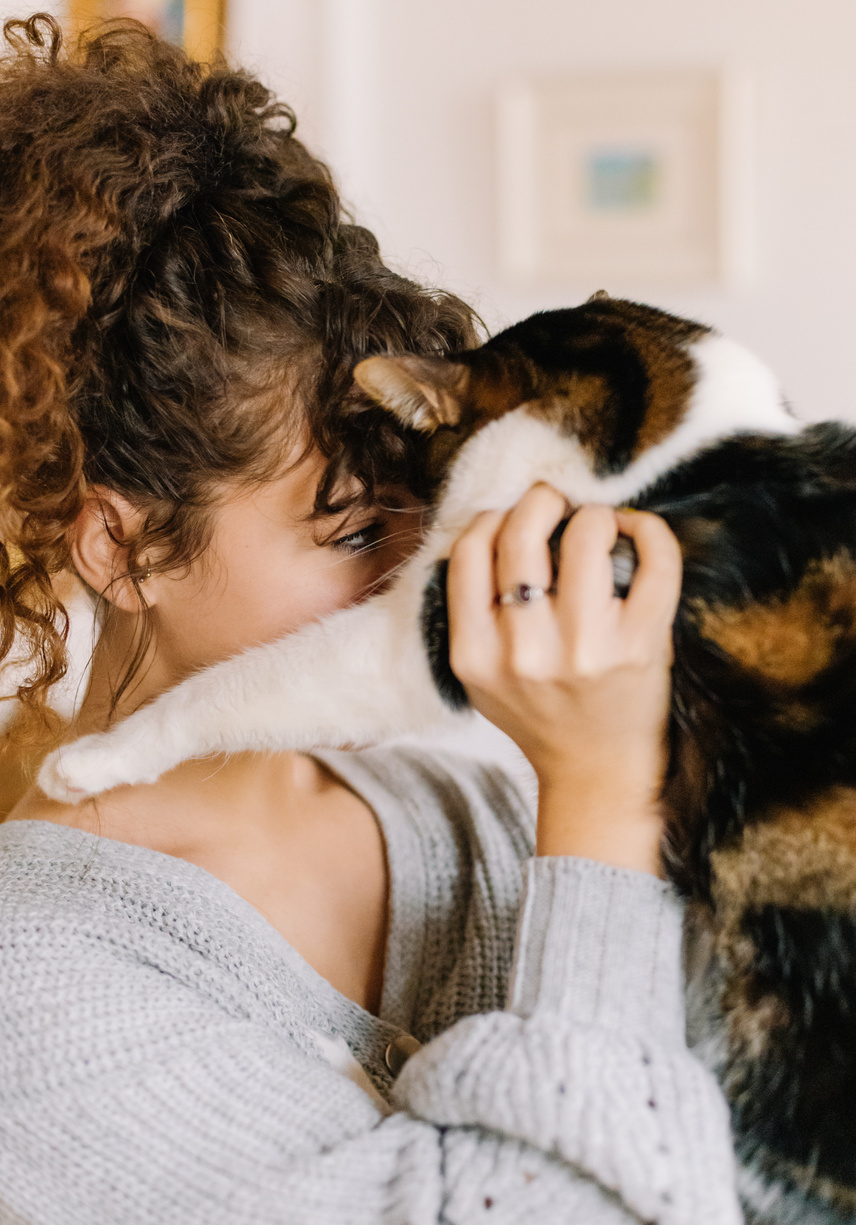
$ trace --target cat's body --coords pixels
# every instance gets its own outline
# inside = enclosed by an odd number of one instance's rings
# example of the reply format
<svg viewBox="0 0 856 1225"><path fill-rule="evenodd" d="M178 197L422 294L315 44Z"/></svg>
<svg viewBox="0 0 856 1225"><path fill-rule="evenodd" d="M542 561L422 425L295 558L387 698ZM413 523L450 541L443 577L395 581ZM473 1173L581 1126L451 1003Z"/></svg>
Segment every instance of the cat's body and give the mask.
<svg viewBox="0 0 856 1225"><path fill-rule="evenodd" d="M48 759L40 781L58 799L151 779L187 757L223 750L295 748L374 742L442 722L463 697L444 652L442 590L436 578L452 543L478 510L513 505L535 481L549 481L575 505L591 500L651 509L665 516L681 543L686 574L676 623L670 766L663 796L669 817L668 869L691 903L704 1005L700 1036L730 1098L750 1220L782 1222L856 1222L856 432L831 424L802 430L786 410L771 373L748 353L704 328L634 304L599 297L580 308L537 316L450 362L421 358L374 358L357 370L361 385L405 421L432 433L430 463L445 482L425 545L382 596L199 674L101 737L88 737Z"/></svg>

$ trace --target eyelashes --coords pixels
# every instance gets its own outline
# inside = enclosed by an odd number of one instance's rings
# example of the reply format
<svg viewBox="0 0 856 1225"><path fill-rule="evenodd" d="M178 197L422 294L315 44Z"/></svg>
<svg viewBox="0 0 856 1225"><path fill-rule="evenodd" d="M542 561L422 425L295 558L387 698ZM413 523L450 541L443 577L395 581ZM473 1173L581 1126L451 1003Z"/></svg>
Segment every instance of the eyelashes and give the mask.
<svg viewBox="0 0 856 1225"><path fill-rule="evenodd" d="M374 508L380 515L354 531L337 537L329 537L325 540L316 540L317 544L330 548L340 555L340 560L376 551L403 539L412 541L414 549L422 535L423 526L422 513L424 509L385 504ZM404 513L405 519L403 524L396 521L396 516Z"/></svg>
<svg viewBox="0 0 856 1225"><path fill-rule="evenodd" d="M349 534L330 541L331 548L348 555L355 555L377 544L386 525L383 521L374 521Z"/></svg>

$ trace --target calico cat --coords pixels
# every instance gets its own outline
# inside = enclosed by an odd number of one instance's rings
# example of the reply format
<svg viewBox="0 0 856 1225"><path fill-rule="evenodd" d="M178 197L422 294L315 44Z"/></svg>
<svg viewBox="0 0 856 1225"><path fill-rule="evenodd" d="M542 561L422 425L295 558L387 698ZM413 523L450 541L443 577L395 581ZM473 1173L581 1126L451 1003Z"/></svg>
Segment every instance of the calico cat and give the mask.
<svg viewBox="0 0 856 1225"><path fill-rule="evenodd" d="M538 314L455 358L370 357L354 373L364 390L406 424L429 435L426 461L440 490L426 542L383 595L200 673L107 732L66 746L46 760L39 780L48 794L67 801L126 782L150 781L185 758L211 752L369 743L440 723L465 707L466 695L448 667L443 568L451 544L480 509L511 507L536 480L550 482L575 505L594 500L651 510L665 517L682 546L685 578L676 622L669 766L662 796L669 820L664 851L669 873L689 903L695 1035L729 1097L748 1220L781 1225L856 1222L856 431L835 423L802 427L788 411L773 375L754 356L706 327L638 304L597 295L581 307Z"/></svg>

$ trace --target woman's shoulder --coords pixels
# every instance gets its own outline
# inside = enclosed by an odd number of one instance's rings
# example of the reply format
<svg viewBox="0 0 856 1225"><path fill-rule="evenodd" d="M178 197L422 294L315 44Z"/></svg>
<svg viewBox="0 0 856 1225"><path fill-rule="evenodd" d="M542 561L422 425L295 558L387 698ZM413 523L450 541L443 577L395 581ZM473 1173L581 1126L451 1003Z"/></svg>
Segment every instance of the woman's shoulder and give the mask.
<svg viewBox="0 0 856 1225"><path fill-rule="evenodd" d="M22 1006L32 1007L35 996L50 996L59 982L75 1005L101 994L115 1013L123 999L131 1013L161 988L180 1009L202 1009L237 1017L264 1020L332 1007L340 997L293 950L263 916L226 884L197 865L146 847L127 844L47 821L21 820L0 825L0 999L9 1004L9 983L20 985Z"/></svg>
<svg viewBox="0 0 856 1225"><path fill-rule="evenodd" d="M85 956L88 961L106 956L112 959L132 959L158 965L181 948L194 952L194 930L198 934L202 918L217 916L221 932L253 912L223 884L193 864L143 846L116 841L78 828L41 819L21 819L0 824L0 963L6 955L18 961L24 947L38 947L40 960L58 956Z"/></svg>
<svg viewBox="0 0 856 1225"><path fill-rule="evenodd" d="M0 824L0 910L20 910L23 899L30 899L30 912L40 906L47 911L61 904L66 915L96 910L105 922L114 911L129 919L136 917L135 905L138 901L141 911L162 912L179 907L182 896L217 893L221 885L196 865L142 845L133 845L49 819L14 819Z"/></svg>

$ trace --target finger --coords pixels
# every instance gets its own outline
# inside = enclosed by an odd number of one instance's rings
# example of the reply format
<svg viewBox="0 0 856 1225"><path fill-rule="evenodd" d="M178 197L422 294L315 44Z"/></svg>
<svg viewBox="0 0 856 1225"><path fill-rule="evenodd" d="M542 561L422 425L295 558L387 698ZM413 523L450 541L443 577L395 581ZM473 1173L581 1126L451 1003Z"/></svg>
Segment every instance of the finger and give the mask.
<svg viewBox="0 0 856 1225"><path fill-rule="evenodd" d="M618 537L618 521L613 507L597 504L590 504L582 507L573 515L562 537L557 592L557 601L562 619L571 618L576 625L587 619L596 619L613 597L613 573L610 552Z"/></svg>
<svg viewBox="0 0 856 1225"><path fill-rule="evenodd" d="M555 528L568 513L568 506L564 497L549 485L539 484L532 487L507 514L497 540L496 561L497 594L502 594L521 584L546 590L553 585L553 568L548 542ZM511 610L530 612L529 608L519 609L514 604L506 606Z"/></svg>
<svg viewBox="0 0 856 1225"><path fill-rule="evenodd" d="M679 543L671 530L663 519L651 513L619 511L616 516L620 532L632 540L636 548L638 564L625 604L626 616L661 624L672 625L680 597L682 573L682 557Z"/></svg>
<svg viewBox="0 0 856 1225"><path fill-rule="evenodd" d="M510 593L521 584L541 590L531 603L517 604L512 602L499 606L498 619L506 666L516 677L537 680L553 675L561 652L561 637L552 596L548 594L553 586L553 566L549 541L558 524L568 516L569 509L565 498L550 486L541 483L529 490L506 517L497 540L497 589L500 594Z"/></svg>
<svg viewBox="0 0 856 1225"><path fill-rule="evenodd" d="M450 554L447 581L447 597L450 637L451 663L453 671L462 678L491 651L498 637L495 619L495 559L496 539L504 519L504 512L488 511L478 515L453 546Z"/></svg>

